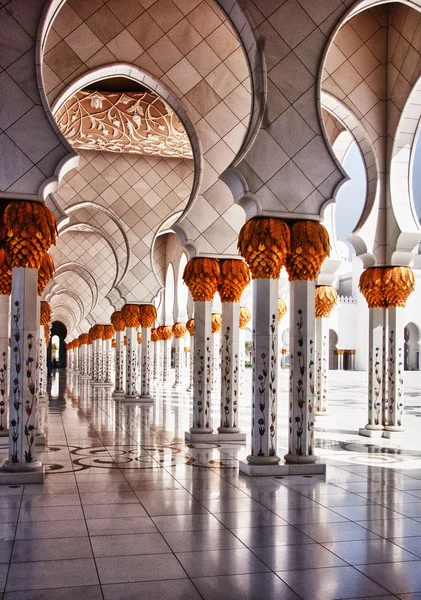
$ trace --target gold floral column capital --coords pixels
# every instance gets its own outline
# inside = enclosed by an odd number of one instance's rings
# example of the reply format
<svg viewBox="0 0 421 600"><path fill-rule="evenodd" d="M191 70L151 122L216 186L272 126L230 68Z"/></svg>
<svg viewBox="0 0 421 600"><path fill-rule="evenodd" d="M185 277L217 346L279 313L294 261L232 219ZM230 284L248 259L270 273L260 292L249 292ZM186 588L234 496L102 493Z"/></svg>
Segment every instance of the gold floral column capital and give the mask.
<svg viewBox="0 0 421 600"><path fill-rule="evenodd" d="M316 221L310 221L300 220L295 222L291 226L291 247L286 266L290 281L299 280L315 281L316 280L323 262L330 254L329 236L327 231L323 225Z"/></svg>
<svg viewBox="0 0 421 600"><path fill-rule="evenodd" d="M240 306L239 321L239 325L240 329L244 330L247 326L251 319L251 312L248 307L243 306L241 308Z"/></svg>
<svg viewBox="0 0 421 600"><path fill-rule="evenodd" d="M287 311L287 306L284 299L280 298L278 298L278 324L280 323L282 319L285 315Z"/></svg>
<svg viewBox="0 0 421 600"><path fill-rule="evenodd" d="M42 257L38 272L38 295L41 296L42 295L47 284L53 279L55 270L54 262L50 254L45 252Z"/></svg>
<svg viewBox="0 0 421 600"><path fill-rule="evenodd" d="M41 300L40 305L40 325L49 325L51 318L51 308L49 303Z"/></svg>
<svg viewBox="0 0 421 600"><path fill-rule="evenodd" d="M240 302L242 294L244 290L250 282L250 271L246 263L242 260L230 259L220 260L220 281L218 289L222 303L229 302Z"/></svg>
<svg viewBox="0 0 421 600"><path fill-rule="evenodd" d="M125 331L126 325L126 324L121 311L116 311L111 314L110 320L116 331L121 331L119 332Z"/></svg>
<svg viewBox="0 0 421 600"><path fill-rule="evenodd" d="M372 267L365 270L360 276L359 287L367 302L369 308L405 307L408 298L415 288L415 277L411 268L404 266L383 266L381 267Z"/></svg>
<svg viewBox="0 0 421 600"><path fill-rule="evenodd" d="M43 256L55 242L57 233L55 217L48 207L41 203L26 201L12 201L6 206L3 216L3 229L5 233L5 249L8 255L11 267L40 268Z"/></svg>
<svg viewBox="0 0 421 600"><path fill-rule="evenodd" d="M6 252L4 248L0 248L0 294L5 295L10 295L11 293L12 275L12 271L8 257Z"/></svg>
<svg viewBox="0 0 421 600"><path fill-rule="evenodd" d="M187 331L186 325L184 323L178 322L172 326L172 331L174 335L175 338L178 339L182 338L186 335Z"/></svg>
<svg viewBox="0 0 421 600"><path fill-rule="evenodd" d="M108 340L113 338L115 331L115 329L113 325L111 324L105 324L104 327L103 340Z"/></svg>
<svg viewBox="0 0 421 600"><path fill-rule="evenodd" d="M212 313L212 333L220 333L222 328L222 315L219 313Z"/></svg>
<svg viewBox="0 0 421 600"><path fill-rule="evenodd" d="M192 295L194 301L212 301L218 287L220 280L220 267L218 259L197 257L190 260L185 267L183 275L183 280L189 289Z"/></svg>
<svg viewBox="0 0 421 600"><path fill-rule="evenodd" d="M152 328L151 331L151 341L154 342L158 342L159 340L159 336L156 328Z"/></svg>
<svg viewBox="0 0 421 600"><path fill-rule="evenodd" d="M280 219L269 217L256 217L246 222L240 231L238 241L238 248L241 255L247 263L251 271L252 279L265 278L278 279L280 274L281 268L285 265L290 248L290 231L286 222Z"/></svg>
<svg viewBox="0 0 421 600"><path fill-rule="evenodd" d="M140 324L140 313L139 306L135 304L127 304L122 307L121 312L126 325L126 327L133 328L137 329Z"/></svg>
<svg viewBox="0 0 421 600"><path fill-rule="evenodd" d="M194 323L194 319L189 319L186 324L186 328L189 333L191 337L194 337L195 329Z"/></svg>
<svg viewBox="0 0 421 600"><path fill-rule="evenodd" d="M140 344L142 343L142 335L139 331L137 334L137 343Z"/></svg>
<svg viewBox="0 0 421 600"><path fill-rule="evenodd" d="M157 332L158 330L159 339L164 341L171 340L173 336L172 326L159 326Z"/></svg>
<svg viewBox="0 0 421 600"><path fill-rule="evenodd" d="M315 302L315 318L326 318L330 316L332 310L337 303L338 296L336 289L332 286L328 285L320 285L316 287Z"/></svg>
<svg viewBox="0 0 421 600"><path fill-rule="evenodd" d="M81 345L87 345L89 342L89 335L85 333L86 334L81 334L78 339Z"/></svg>
<svg viewBox="0 0 421 600"><path fill-rule="evenodd" d="M157 312L155 306L150 304L143 304L139 306L140 324L142 328L151 328L153 324L157 317Z"/></svg>

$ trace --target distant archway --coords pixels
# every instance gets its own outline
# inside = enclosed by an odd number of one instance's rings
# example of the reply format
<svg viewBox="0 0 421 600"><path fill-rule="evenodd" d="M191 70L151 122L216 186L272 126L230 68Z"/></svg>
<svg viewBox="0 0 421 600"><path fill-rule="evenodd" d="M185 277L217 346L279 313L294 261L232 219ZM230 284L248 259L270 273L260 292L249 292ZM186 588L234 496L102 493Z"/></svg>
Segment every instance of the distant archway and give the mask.
<svg viewBox="0 0 421 600"><path fill-rule="evenodd" d="M338 335L334 330L330 329L329 332L329 370L338 370L338 358L336 352L338 340Z"/></svg>
<svg viewBox="0 0 421 600"><path fill-rule="evenodd" d="M52 362L53 358L53 351L52 347L53 343L53 337L54 339L58 338L58 353L57 366L60 368L65 368L67 364L67 356L65 344L65 339L67 336L67 329L65 325L60 321L53 321L51 328L51 332L50 339L47 350L47 362Z"/></svg>
<svg viewBox="0 0 421 600"><path fill-rule="evenodd" d="M419 326L412 322L409 322L405 328L404 333L405 344L404 345L404 369L410 371L416 371L420 370L420 349L421 331Z"/></svg>

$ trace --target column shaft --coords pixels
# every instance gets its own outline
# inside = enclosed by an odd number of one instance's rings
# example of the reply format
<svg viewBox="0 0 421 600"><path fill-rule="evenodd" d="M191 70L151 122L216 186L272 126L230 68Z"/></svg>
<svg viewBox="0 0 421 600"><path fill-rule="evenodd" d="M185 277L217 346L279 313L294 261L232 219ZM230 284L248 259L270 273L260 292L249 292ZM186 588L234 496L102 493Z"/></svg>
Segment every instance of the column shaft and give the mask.
<svg viewBox="0 0 421 600"><path fill-rule="evenodd" d="M385 430L392 431L404 431L402 423L403 410L404 368L404 334L405 320L403 307L391 307L386 310L388 334L387 339L387 365L388 369L387 388L387 393L384 402L384 422Z"/></svg>
<svg viewBox="0 0 421 600"><path fill-rule="evenodd" d="M174 339L175 351L175 381L173 386L175 389L179 389L183 386L184 364L184 337Z"/></svg>
<svg viewBox="0 0 421 600"><path fill-rule="evenodd" d="M150 397L151 369L151 329L146 327L142 327L142 331L141 366L141 395L144 397Z"/></svg>
<svg viewBox="0 0 421 600"><path fill-rule="evenodd" d="M315 415L321 416L328 414L328 377L329 355L329 326L328 319L320 317L315 320L316 334L315 338L316 350L316 382Z"/></svg>
<svg viewBox="0 0 421 600"><path fill-rule="evenodd" d="M381 308L369 308L369 338L368 393L368 422L365 429L372 430L383 430L382 417L384 398L384 378L386 374L384 365L386 352L385 343L385 309Z"/></svg>
<svg viewBox="0 0 421 600"><path fill-rule="evenodd" d="M290 404L288 454L284 456L287 463L313 463L316 459L314 452L314 404L315 370L314 366L315 356L315 281L295 280L291 282L290 293L290 388L289 392Z"/></svg>
<svg viewBox="0 0 421 600"><path fill-rule="evenodd" d="M116 359L115 372L115 385L114 394L118 394L120 395L124 394L124 337L125 331L116 331L116 351L115 355Z"/></svg>
<svg viewBox="0 0 421 600"><path fill-rule="evenodd" d="M103 357L103 381L107 384L112 384L112 339L107 339L102 341Z"/></svg>
<svg viewBox="0 0 421 600"><path fill-rule="evenodd" d="M277 454L277 370L277 333L278 325L277 321L278 307L278 279L258 279L253 280L253 344L252 433L251 439L252 445L251 454L246 458L250 464L272 465L277 464L280 460Z"/></svg>
<svg viewBox="0 0 421 600"><path fill-rule="evenodd" d="M239 375L239 357L240 349L239 345L240 337L239 320L240 306L239 302L222 302L222 309L221 353L221 422L218 431L221 433L238 433L240 430L238 426Z"/></svg>
<svg viewBox="0 0 421 600"><path fill-rule="evenodd" d="M39 305L37 301L38 269L20 268L12 268L11 320L11 337L10 398L9 456L8 460L4 465L4 469L12 471L25 471L40 468L42 464L35 458L35 429L37 421L37 380L39 341Z"/></svg>
<svg viewBox="0 0 421 600"><path fill-rule="evenodd" d="M194 304L195 333L194 356L194 379L193 402L193 427L190 429L191 433L212 433L212 429L210 420L211 402L211 346L210 348L211 337L212 302L204 301L196 301Z"/></svg>
<svg viewBox="0 0 421 600"><path fill-rule="evenodd" d="M10 312L9 314L10 298L8 295L0 295L0 379L0 430L8 429L8 402L9 396L8 392L9 378L9 334Z"/></svg>
<svg viewBox="0 0 421 600"><path fill-rule="evenodd" d="M126 398L134 398L138 395L136 387L137 365L137 332L135 327L127 327L126 330L127 343L126 348L126 390L125 394Z"/></svg>
<svg viewBox="0 0 421 600"><path fill-rule="evenodd" d="M172 339L167 340L163 340L163 383L170 381L171 367L171 355Z"/></svg>

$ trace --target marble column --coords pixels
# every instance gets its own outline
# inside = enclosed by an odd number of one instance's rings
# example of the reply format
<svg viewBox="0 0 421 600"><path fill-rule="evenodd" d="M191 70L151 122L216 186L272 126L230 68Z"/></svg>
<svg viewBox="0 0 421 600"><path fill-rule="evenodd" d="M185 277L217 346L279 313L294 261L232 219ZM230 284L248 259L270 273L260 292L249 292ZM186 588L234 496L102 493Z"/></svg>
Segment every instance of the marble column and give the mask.
<svg viewBox="0 0 421 600"><path fill-rule="evenodd" d="M160 357L160 345L159 336L156 329L151 330L151 339L153 339L153 349L154 347L153 356L153 380L155 384L158 383L159 379Z"/></svg>
<svg viewBox="0 0 421 600"><path fill-rule="evenodd" d="M137 373L138 385L138 389L141 390L142 368L142 335L140 331L138 331L137 336Z"/></svg>
<svg viewBox="0 0 421 600"><path fill-rule="evenodd" d="M126 334L127 341L126 348L126 383L125 398L134 400L138 395L136 383L137 375L137 334L136 327L126 327Z"/></svg>
<svg viewBox="0 0 421 600"><path fill-rule="evenodd" d="M82 341L79 349L80 353L80 374L83 379L87 379L89 376L88 367L89 369L88 362L88 344L87 335L83 333L83 343Z"/></svg>
<svg viewBox="0 0 421 600"><path fill-rule="evenodd" d="M252 420L251 453L247 458L248 463L254 465L277 465L280 459L277 453L277 381L278 377L277 358L277 352L278 344L277 339L278 279L270 279L256 278L253 282L253 315L252 319L253 337L253 355Z"/></svg>
<svg viewBox="0 0 421 600"><path fill-rule="evenodd" d="M239 366L240 344L240 331L239 326L240 306L239 302L226 302L222 301L222 308L221 354L221 420L218 429L219 433L230 434L236 434L241 431L238 425L239 393Z"/></svg>
<svg viewBox="0 0 421 600"><path fill-rule="evenodd" d="M350 363L350 370L354 371L355 369L355 352L357 352L353 349L352 349L348 351L348 352Z"/></svg>
<svg viewBox="0 0 421 600"><path fill-rule="evenodd" d="M195 330L194 335L195 339L194 350L194 379L193 402L193 425L190 429L190 433L195 434L207 434L212 433L211 420L211 337L212 315L212 301L194 301L194 322Z"/></svg>
<svg viewBox="0 0 421 600"><path fill-rule="evenodd" d="M106 340L102 340L103 362L103 380L106 385L111 386L112 384L112 338L108 337Z"/></svg>
<svg viewBox="0 0 421 600"><path fill-rule="evenodd" d="M372 437L374 431L383 431L383 406L385 398L385 384L384 380L387 375L385 366L386 348L386 339L385 308L369 308L369 316L368 349L369 358L368 371L368 421L365 427L359 430L360 435Z"/></svg>
<svg viewBox="0 0 421 600"><path fill-rule="evenodd" d="M151 327L142 327L141 361L141 398L146 399L151 399L151 392L150 388L151 382L151 348L152 344L151 337Z"/></svg>
<svg viewBox="0 0 421 600"><path fill-rule="evenodd" d="M317 460L314 451L314 418L315 354L315 282L307 280L293 280L290 284L290 383L289 396L290 400L288 453L284 456L286 463L313 463Z"/></svg>
<svg viewBox="0 0 421 600"><path fill-rule="evenodd" d="M286 348L282 348L281 351L281 359L280 357L281 365L280 364L282 370L283 369L287 368L286 360L287 350Z"/></svg>
<svg viewBox="0 0 421 600"><path fill-rule="evenodd" d="M316 331L315 332L316 358L315 410L314 414L317 416L325 416L329 414L328 409L328 378L329 356L329 322L327 318L320 317L315 320Z"/></svg>
<svg viewBox="0 0 421 600"><path fill-rule="evenodd" d="M158 376L158 380L159 382L163 382L164 367L164 341L161 337L158 342L159 346L159 361Z"/></svg>
<svg viewBox="0 0 421 600"><path fill-rule="evenodd" d="M38 361L39 365L38 370L38 398L45 398L46 394L46 379L47 375L46 370L46 346L44 334L44 328L42 324L39 329L39 356Z"/></svg>
<svg viewBox="0 0 421 600"><path fill-rule="evenodd" d="M116 396L120 396L124 395L124 337L125 329L123 330L116 330L116 350L115 355L116 359L115 372L115 385L113 395Z"/></svg>
<svg viewBox="0 0 421 600"><path fill-rule="evenodd" d="M243 397L244 393L245 363L246 361L245 338L245 330L247 326L251 319L251 314L250 310L246 306L240 307L239 328L240 328L239 333L239 396Z"/></svg>
<svg viewBox="0 0 421 600"><path fill-rule="evenodd" d="M165 336L163 340L163 383L166 383L170 382L171 376L171 356L172 340L172 336L171 327L165 325L164 329L170 331L165 331L164 334Z"/></svg>
<svg viewBox="0 0 421 600"><path fill-rule="evenodd" d="M394 307L390 307L385 310L385 316L387 320L387 367L388 371L387 384L387 393L384 400L384 410L383 421L385 432L397 432L404 431L403 421L402 423L403 415L404 368L404 335L405 321L404 308L399 306Z"/></svg>
<svg viewBox="0 0 421 600"><path fill-rule="evenodd" d="M41 470L41 464L35 455L35 430L37 422L37 375L38 365L37 356L39 348L39 305L37 301L38 281L38 270L33 268L14 267L12 271L11 318L11 346L10 375L10 399L9 456L2 468L7 471L18 472Z"/></svg>
<svg viewBox="0 0 421 600"><path fill-rule="evenodd" d="M93 343L94 353L94 380L95 384L101 384L104 382L103 361L103 342L102 337L98 337L100 338L95 339Z"/></svg>
<svg viewBox="0 0 421 600"><path fill-rule="evenodd" d="M190 318L186 323L186 327L189 333L189 386L187 387L187 391L192 391L194 387L194 319Z"/></svg>
<svg viewBox="0 0 421 600"><path fill-rule="evenodd" d="M88 371L89 379L93 380L94 378L94 340L90 339L89 339L87 351L87 359Z"/></svg>
<svg viewBox="0 0 421 600"><path fill-rule="evenodd" d="M339 370L343 370L344 368L344 350L342 349L337 349L336 352L338 359L338 364L337 369Z"/></svg>
<svg viewBox="0 0 421 600"><path fill-rule="evenodd" d="M211 389L213 393L219 393L220 389L221 360L221 335L222 319L220 313L212 313L212 324L211 347L211 375L212 385Z"/></svg>
<svg viewBox="0 0 421 600"><path fill-rule="evenodd" d="M9 310L10 302L10 296L5 294L0 294L0 431L4 431L8 429L8 400L9 396L8 392L9 378L9 332L10 314Z"/></svg>
<svg viewBox="0 0 421 600"><path fill-rule="evenodd" d="M73 348L71 347L69 348L68 346L67 351L67 363L66 361L67 366L67 370L72 371L74 366L74 355Z"/></svg>
<svg viewBox="0 0 421 600"><path fill-rule="evenodd" d="M173 326L175 353L174 368L175 366L175 381L172 387L176 390L181 390L185 388L184 379L184 350L185 336L187 332L186 325L183 323L175 323Z"/></svg>
<svg viewBox="0 0 421 600"><path fill-rule="evenodd" d="M79 370L79 357L78 348L79 346L78 341L77 339L73 341L74 346L73 347L73 371L77 373Z"/></svg>

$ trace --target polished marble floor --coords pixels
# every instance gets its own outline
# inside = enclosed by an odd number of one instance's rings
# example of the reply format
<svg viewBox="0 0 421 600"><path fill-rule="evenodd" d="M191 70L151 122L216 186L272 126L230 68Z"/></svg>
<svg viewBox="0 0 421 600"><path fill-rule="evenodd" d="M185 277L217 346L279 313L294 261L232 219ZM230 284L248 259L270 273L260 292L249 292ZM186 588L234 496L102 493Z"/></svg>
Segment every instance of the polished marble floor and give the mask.
<svg viewBox="0 0 421 600"><path fill-rule="evenodd" d="M0 590L4 590L3 600L289 600L326 600L363 598L421 600L421 440L419 435L421 386L418 373L407 374L407 433L394 440L367 440L356 435L357 428L365 424L365 373L331 373L331 415L317 421L317 452L328 464L327 475L252 479L238 474L237 461L247 455L247 446L208 444L184 445L183 433L189 426L191 400L187 394L175 395L167 385L155 390L155 404L150 408L115 402L108 391L90 387L71 374L56 374L49 391L46 451L40 454L47 471L45 485L0 486ZM280 400L278 448L281 456L286 443L286 393ZM240 425L249 431L250 410L244 397ZM0 451L3 460L7 453L4 439ZM283 371L280 385L286 387L287 373Z"/></svg>

